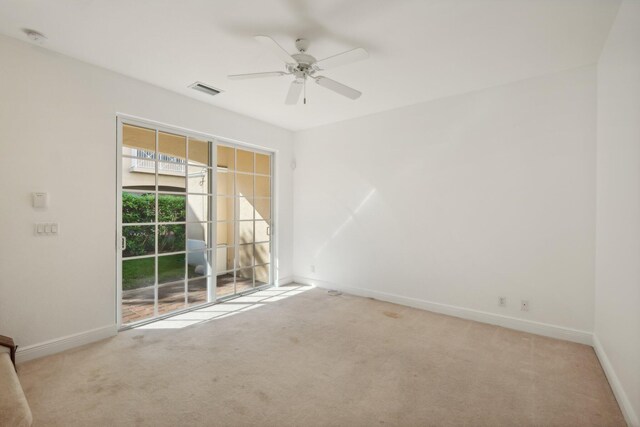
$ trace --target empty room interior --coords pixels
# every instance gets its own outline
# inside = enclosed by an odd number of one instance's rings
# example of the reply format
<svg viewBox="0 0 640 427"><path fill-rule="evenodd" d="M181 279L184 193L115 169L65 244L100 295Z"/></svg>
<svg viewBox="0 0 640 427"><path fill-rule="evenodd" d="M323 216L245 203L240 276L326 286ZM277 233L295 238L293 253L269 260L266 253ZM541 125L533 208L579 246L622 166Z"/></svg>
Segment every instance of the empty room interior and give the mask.
<svg viewBox="0 0 640 427"><path fill-rule="evenodd" d="M640 0L166 0L0 0L0 364L0 426L640 426Z"/></svg>

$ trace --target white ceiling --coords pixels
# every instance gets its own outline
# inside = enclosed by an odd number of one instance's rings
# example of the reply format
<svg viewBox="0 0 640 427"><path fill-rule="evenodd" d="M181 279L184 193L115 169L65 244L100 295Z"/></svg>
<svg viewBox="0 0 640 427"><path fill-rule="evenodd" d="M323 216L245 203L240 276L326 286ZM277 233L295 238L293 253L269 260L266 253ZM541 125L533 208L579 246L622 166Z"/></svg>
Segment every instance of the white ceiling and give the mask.
<svg viewBox="0 0 640 427"><path fill-rule="evenodd" d="M209 103L294 130L299 130L452 95L594 63L597 59L619 6L618 0L226 0L0 0L0 33L26 40L21 28L34 28L48 37L45 47ZM294 39L303 36L312 41L308 53L319 59L359 46L366 48L371 56L368 60L323 72L326 76L365 92L359 100L351 101L312 83L307 86L308 105L287 106L283 103L291 76L230 82L226 74L279 70L283 69L282 63L252 39L255 34L270 35L289 51L294 52ZM215 98L186 88L197 79L226 91Z"/></svg>

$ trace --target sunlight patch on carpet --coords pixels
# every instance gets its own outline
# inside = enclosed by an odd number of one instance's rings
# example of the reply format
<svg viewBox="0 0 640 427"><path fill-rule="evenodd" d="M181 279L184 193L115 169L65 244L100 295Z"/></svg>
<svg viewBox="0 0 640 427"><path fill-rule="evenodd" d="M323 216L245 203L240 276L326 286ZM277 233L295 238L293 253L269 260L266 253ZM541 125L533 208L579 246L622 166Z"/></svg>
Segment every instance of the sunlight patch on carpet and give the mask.
<svg viewBox="0 0 640 427"><path fill-rule="evenodd" d="M258 291L251 294L242 296L220 303L197 309L159 320L139 326L133 329L149 330L168 329L179 329L201 323L225 318L265 306L269 303L277 302L300 294L314 288L316 286L299 285L294 286L279 287Z"/></svg>

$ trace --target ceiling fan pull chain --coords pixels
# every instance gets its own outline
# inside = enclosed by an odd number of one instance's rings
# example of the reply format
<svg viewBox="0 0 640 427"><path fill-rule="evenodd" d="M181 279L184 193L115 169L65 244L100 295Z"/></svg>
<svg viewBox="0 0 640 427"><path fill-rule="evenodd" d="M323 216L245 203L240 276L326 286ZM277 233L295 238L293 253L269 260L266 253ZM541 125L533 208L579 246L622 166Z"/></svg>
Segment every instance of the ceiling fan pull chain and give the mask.
<svg viewBox="0 0 640 427"><path fill-rule="evenodd" d="M305 75L304 81L304 85L303 87L304 93L303 102L305 106L307 102L306 95L306 83L307 79Z"/></svg>

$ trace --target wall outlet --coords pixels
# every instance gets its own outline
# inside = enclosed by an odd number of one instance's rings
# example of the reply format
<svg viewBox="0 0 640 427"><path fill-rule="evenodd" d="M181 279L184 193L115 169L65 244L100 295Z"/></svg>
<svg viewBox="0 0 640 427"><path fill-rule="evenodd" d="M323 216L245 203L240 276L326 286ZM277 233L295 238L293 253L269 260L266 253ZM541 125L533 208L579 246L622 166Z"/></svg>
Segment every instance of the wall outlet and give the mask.
<svg viewBox="0 0 640 427"><path fill-rule="evenodd" d="M499 297L498 304L501 307L506 307L506 297Z"/></svg>
<svg viewBox="0 0 640 427"><path fill-rule="evenodd" d="M310 265L310 269L311 273L315 273L316 272L316 268L315 265Z"/></svg>
<svg viewBox="0 0 640 427"><path fill-rule="evenodd" d="M521 311L529 311L529 301L527 300L522 300L521 303Z"/></svg>

